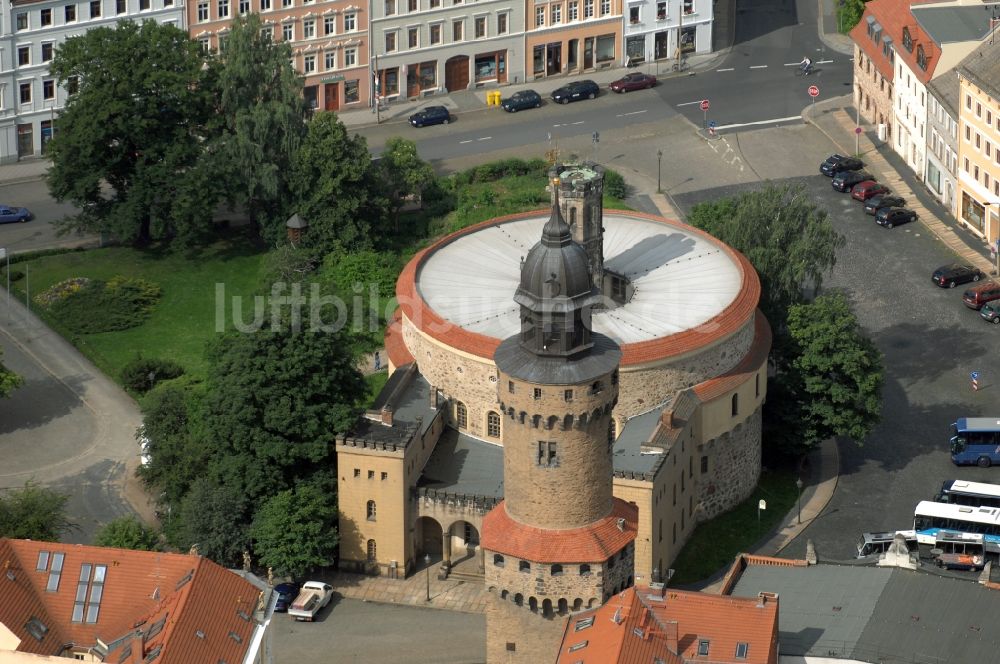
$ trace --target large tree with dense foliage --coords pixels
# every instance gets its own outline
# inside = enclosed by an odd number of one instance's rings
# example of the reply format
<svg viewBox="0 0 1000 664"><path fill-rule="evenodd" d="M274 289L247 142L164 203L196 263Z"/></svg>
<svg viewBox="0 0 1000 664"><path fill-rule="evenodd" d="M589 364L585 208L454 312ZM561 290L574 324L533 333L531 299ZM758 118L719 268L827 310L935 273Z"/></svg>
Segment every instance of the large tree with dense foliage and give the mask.
<svg viewBox="0 0 1000 664"><path fill-rule="evenodd" d="M173 26L149 21L138 24L126 20L113 27L93 28L60 44L49 67L53 76L72 91L59 117L58 130L47 151L53 163L47 177L51 192L58 201L69 201L82 211L62 221L65 229L108 233L124 241L142 244L154 239L198 236L209 224L212 208L199 204L204 183L196 176L208 100L202 78L202 59L197 44L190 40L185 32Z"/></svg>
<svg viewBox="0 0 1000 664"><path fill-rule="evenodd" d="M30 480L22 488L0 493L0 537L49 541L58 541L63 534L75 526L67 519L65 507L69 497L65 494L40 486Z"/></svg>
<svg viewBox="0 0 1000 664"><path fill-rule="evenodd" d="M393 137L388 140L378 161L378 166L385 190L390 200L392 214L398 229L398 219L399 211L408 197L415 196L419 197L422 193L434 180L434 172L430 165L422 160L419 156L416 145L413 141L397 137Z"/></svg>
<svg viewBox="0 0 1000 664"><path fill-rule="evenodd" d="M336 495L331 487L325 489L313 483L304 483L292 489L280 492L269 499L257 512L251 530L255 551L261 565L273 568L278 574L301 577L314 568L332 565L338 540Z"/></svg>
<svg viewBox="0 0 1000 664"><path fill-rule="evenodd" d="M242 207L253 225L270 241L276 241L284 232L284 215L290 203L288 179L294 156L306 132L302 77L291 67L292 51L288 42L273 43L269 32L264 32L259 14L235 18L230 27L225 49L212 60L208 73L215 86L213 135L207 147L209 158L206 173L212 186L231 204Z"/></svg>
<svg viewBox="0 0 1000 664"><path fill-rule="evenodd" d="M181 384L167 384L154 389L142 401L143 423L137 437L146 444L149 462L137 471L144 481L158 490L159 502L171 512L188 492L196 479L204 473L209 454L203 440L195 435L197 409L196 404L200 401L201 391Z"/></svg>
<svg viewBox="0 0 1000 664"><path fill-rule="evenodd" d="M104 525L96 534L94 540L95 546L129 549L145 551L152 551L157 548L158 542L156 531L146 526L135 515L127 515L115 519Z"/></svg>

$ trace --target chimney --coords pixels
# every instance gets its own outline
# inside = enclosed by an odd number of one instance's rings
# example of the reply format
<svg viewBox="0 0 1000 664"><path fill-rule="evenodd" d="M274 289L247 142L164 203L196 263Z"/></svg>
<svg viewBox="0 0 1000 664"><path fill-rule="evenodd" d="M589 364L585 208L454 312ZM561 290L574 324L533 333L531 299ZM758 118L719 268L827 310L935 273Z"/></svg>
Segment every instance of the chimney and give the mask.
<svg viewBox="0 0 1000 664"><path fill-rule="evenodd" d="M391 405L386 405L382 407L380 413L381 419L381 423L387 426L393 426L393 411Z"/></svg>
<svg viewBox="0 0 1000 664"><path fill-rule="evenodd" d="M617 524L618 530L624 532L625 518L623 518L619 517L617 520Z"/></svg>
<svg viewBox="0 0 1000 664"><path fill-rule="evenodd" d="M769 603L774 603L778 601L778 593L763 591L758 593L758 597L759 601L757 607L762 608Z"/></svg>

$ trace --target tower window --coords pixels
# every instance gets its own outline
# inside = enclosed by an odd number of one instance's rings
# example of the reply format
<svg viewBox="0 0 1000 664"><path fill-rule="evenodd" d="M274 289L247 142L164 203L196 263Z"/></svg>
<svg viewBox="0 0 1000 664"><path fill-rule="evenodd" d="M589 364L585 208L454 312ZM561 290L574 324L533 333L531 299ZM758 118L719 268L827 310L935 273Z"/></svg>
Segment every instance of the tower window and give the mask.
<svg viewBox="0 0 1000 664"><path fill-rule="evenodd" d="M590 574L591 569L589 564L581 564L579 567L579 574L582 576L586 576Z"/></svg>
<svg viewBox="0 0 1000 664"><path fill-rule="evenodd" d="M523 561L519 561L519 572L530 572L531 567L529 562L521 560Z"/></svg>
<svg viewBox="0 0 1000 664"><path fill-rule="evenodd" d="M600 381L595 381L591 387L591 394L594 395L600 394L602 390L602 386Z"/></svg>
<svg viewBox="0 0 1000 664"><path fill-rule="evenodd" d="M489 437L500 438L500 416L495 412L488 412L487 421L487 433Z"/></svg>
<svg viewBox="0 0 1000 664"><path fill-rule="evenodd" d="M616 439L616 423L614 419L610 419L608 427L608 439L609 447L613 444Z"/></svg>
<svg viewBox="0 0 1000 664"><path fill-rule="evenodd" d="M508 390L510 394L514 394L515 393L515 389L513 381L508 381Z"/></svg>
<svg viewBox="0 0 1000 664"><path fill-rule="evenodd" d="M500 554L494 554L493 561L494 566L499 567L504 567L505 561L504 556Z"/></svg>
<svg viewBox="0 0 1000 664"><path fill-rule="evenodd" d="M539 441L537 451L537 464L540 466L548 466L550 467L558 465L557 447L557 443L553 441Z"/></svg>
<svg viewBox="0 0 1000 664"><path fill-rule="evenodd" d="M701 456L701 473L704 474L708 472L708 456Z"/></svg>
<svg viewBox="0 0 1000 664"><path fill-rule="evenodd" d="M372 500L368 500L366 506L367 520L372 521L376 521L376 503Z"/></svg>
<svg viewBox="0 0 1000 664"><path fill-rule="evenodd" d="M456 406L456 418L457 426L461 429L467 428L468 418L467 409L464 403L458 402Z"/></svg>
<svg viewBox="0 0 1000 664"><path fill-rule="evenodd" d="M563 569L562 565L558 564L552 564L550 572L551 576L563 576Z"/></svg>
<svg viewBox="0 0 1000 664"><path fill-rule="evenodd" d="M572 389L568 389L564 391L564 401L569 402L573 401L573 391Z"/></svg>
<svg viewBox="0 0 1000 664"><path fill-rule="evenodd" d="M755 396L758 397L760 396L760 375L759 373L755 375Z"/></svg>
<svg viewBox="0 0 1000 664"><path fill-rule="evenodd" d="M733 393L731 401L731 413L734 417L738 415L739 407L738 403L738 399L739 395Z"/></svg>
<svg viewBox="0 0 1000 664"><path fill-rule="evenodd" d="M534 388L533 393L533 397L536 401L537 400L541 399L542 395L542 391L541 388Z"/></svg>
<svg viewBox="0 0 1000 664"><path fill-rule="evenodd" d="M377 550L376 543L374 539L369 539L367 542L367 558L368 562L375 562L377 559Z"/></svg>

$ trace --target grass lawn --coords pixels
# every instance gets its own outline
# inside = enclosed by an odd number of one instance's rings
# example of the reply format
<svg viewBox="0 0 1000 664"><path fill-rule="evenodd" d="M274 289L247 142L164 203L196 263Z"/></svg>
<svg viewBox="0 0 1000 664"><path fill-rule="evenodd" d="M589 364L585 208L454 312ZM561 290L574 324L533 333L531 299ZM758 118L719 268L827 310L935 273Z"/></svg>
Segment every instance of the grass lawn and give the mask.
<svg viewBox="0 0 1000 664"><path fill-rule="evenodd" d="M672 565L676 572L669 583L673 586L689 584L709 578L721 569L729 566L737 554L746 551L766 533L784 519L788 512L795 507L798 494L795 482L797 476L790 468L763 471L758 487L751 496L729 512L698 526ZM761 512L758 526L757 508L760 498L767 501L767 509Z"/></svg>
<svg viewBox="0 0 1000 664"><path fill-rule="evenodd" d="M119 381L121 367L141 352L144 356L175 360L193 377L203 377L206 368L203 350L207 341L216 334L216 283L225 284L226 323L232 325L232 295L250 295L258 286L264 254L240 238L218 243L194 252L174 253L114 247L42 257L16 266L21 271L28 271L32 297L64 279L79 277L106 280L117 275L139 277L157 283L162 288L162 298L145 324L128 330L80 335L66 335L82 352L114 380ZM67 333L32 300L32 310L39 312L62 333ZM23 298L26 280L14 283ZM244 297L243 308L252 307L252 299Z"/></svg>
<svg viewBox="0 0 1000 664"><path fill-rule="evenodd" d="M368 387L368 397L364 407L370 408L387 381L388 371L380 371L364 376Z"/></svg>

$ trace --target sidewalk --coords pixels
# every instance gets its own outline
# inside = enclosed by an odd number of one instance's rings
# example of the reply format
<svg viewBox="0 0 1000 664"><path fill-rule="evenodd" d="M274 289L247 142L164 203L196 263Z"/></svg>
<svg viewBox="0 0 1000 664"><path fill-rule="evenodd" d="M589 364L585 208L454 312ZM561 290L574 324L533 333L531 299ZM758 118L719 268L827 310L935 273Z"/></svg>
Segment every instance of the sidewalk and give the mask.
<svg viewBox="0 0 1000 664"><path fill-rule="evenodd" d="M24 158L17 162L0 165L0 187L39 180L44 176L50 165L50 161L46 158L40 157Z"/></svg>

